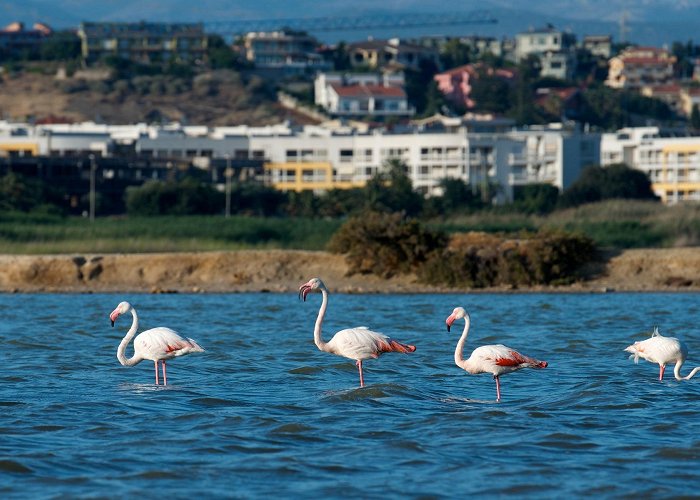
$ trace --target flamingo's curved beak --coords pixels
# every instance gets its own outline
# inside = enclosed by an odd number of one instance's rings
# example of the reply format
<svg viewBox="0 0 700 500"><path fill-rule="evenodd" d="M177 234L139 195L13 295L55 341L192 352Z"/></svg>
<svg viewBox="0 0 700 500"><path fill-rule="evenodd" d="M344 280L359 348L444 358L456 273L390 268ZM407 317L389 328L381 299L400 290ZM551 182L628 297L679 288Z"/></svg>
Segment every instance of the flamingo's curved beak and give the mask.
<svg viewBox="0 0 700 500"><path fill-rule="evenodd" d="M115 321L119 315L120 314L118 310L114 310L110 315L110 318L112 327L114 327Z"/></svg>
<svg viewBox="0 0 700 500"><path fill-rule="evenodd" d="M301 286L299 290L299 299L301 299L305 301L308 294L311 290L311 286L307 284L301 285Z"/></svg>
<svg viewBox="0 0 700 500"><path fill-rule="evenodd" d="M111 325L113 328L115 324L114 320L111 320Z"/></svg>
<svg viewBox="0 0 700 500"><path fill-rule="evenodd" d="M450 332L451 327L455 319L453 315L450 315L446 320L447 331Z"/></svg>

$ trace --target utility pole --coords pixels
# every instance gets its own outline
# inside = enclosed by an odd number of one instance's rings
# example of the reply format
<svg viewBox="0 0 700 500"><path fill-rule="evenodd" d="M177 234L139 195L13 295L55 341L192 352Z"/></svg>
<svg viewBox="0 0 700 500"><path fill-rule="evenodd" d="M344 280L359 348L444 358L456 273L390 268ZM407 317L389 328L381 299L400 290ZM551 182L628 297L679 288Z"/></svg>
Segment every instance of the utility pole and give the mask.
<svg viewBox="0 0 700 500"><path fill-rule="evenodd" d="M95 157L94 153L89 155L90 163L90 182L89 205L89 218L91 223L95 222L94 221L95 215L95 182L96 168Z"/></svg>
<svg viewBox="0 0 700 500"><path fill-rule="evenodd" d="M225 177L225 197L226 195L225 204L225 217L229 219L231 212L231 180L233 173L231 166L231 160L230 155L226 154L226 168L224 173Z"/></svg>

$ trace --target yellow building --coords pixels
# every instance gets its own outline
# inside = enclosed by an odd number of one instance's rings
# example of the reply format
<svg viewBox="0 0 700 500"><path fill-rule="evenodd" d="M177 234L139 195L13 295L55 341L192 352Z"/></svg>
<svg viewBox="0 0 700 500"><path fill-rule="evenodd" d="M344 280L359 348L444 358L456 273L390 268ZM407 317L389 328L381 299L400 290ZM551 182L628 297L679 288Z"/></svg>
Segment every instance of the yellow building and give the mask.
<svg viewBox="0 0 700 500"><path fill-rule="evenodd" d="M265 177L271 186L278 190L300 192L308 190L319 191L334 189L347 189L357 187L362 187L364 183L348 181L335 181L332 163L326 162L284 162L282 163L268 163L264 164Z"/></svg>
<svg viewBox="0 0 700 500"><path fill-rule="evenodd" d="M700 200L700 144L665 145L661 151L661 157L662 169L661 174L652 185L654 192L659 195L664 203L674 203L686 200Z"/></svg>

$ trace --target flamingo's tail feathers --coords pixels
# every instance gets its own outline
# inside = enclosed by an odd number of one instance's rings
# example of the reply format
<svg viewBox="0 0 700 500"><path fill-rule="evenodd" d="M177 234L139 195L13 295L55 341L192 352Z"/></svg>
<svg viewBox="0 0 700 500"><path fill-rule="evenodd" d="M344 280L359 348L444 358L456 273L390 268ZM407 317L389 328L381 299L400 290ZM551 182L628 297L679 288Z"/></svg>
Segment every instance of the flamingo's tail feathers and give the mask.
<svg viewBox="0 0 700 500"><path fill-rule="evenodd" d="M623 350L629 353L630 353L629 359L633 359L636 365L637 364L638 364L640 356L639 353L638 349L636 348L636 344L632 344Z"/></svg>
<svg viewBox="0 0 700 500"><path fill-rule="evenodd" d="M379 344L380 352L395 352L408 353L413 352L417 349L414 345L404 344L392 339L387 339L387 341Z"/></svg>

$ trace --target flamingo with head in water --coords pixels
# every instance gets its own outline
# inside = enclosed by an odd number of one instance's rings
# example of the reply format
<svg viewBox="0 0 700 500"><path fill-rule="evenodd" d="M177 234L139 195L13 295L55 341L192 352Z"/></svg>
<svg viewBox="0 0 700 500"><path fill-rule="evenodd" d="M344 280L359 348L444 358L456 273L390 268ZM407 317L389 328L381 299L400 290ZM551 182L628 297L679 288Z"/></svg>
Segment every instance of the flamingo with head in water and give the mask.
<svg viewBox="0 0 700 500"><path fill-rule="evenodd" d="M133 319L131 327L119 345L117 352L117 358L123 366L133 366L145 359L155 361L155 384L159 384L158 364L162 361L163 385L167 385L166 360L185 355L194 352L201 352L205 350L192 339L181 337L178 333L168 327L159 327L147 330L138 335L134 340L134 355L127 359L125 355L125 349L138 330L138 317L134 308L127 302L121 302L109 316L113 327L117 318L123 314L131 312Z"/></svg>
<svg viewBox="0 0 700 500"><path fill-rule="evenodd" d="M322 281L318 278L313 278L306 283L301 285L299 289L299 297L305 301L308 294L312 292L322 293L322 302L315 325L314 334L314 341L319 350L345 357L356 361L359 372L360 382L360 387L364 387L364 382L362 366L362 361L371 358L377 358L384 353L391 352L410 353L416 350L415 346L401 343L381 333L372 331L365 327L358 327L342 330L336 333L328 343L322 340L321 329L328 303L328 290Z"/></svg>
<svg viewBox="0 0 700 500"><path fill-rule="evenodd" d="M687 357L688 351L687 347L685 343L676 338L662 336L659 332L657 327L655 327L651 337L645 340L635 342L624 349L637 364L640 357L652 363L658 363L659 367L659 381L663 380L666 364L675 362L674 373L676 380L688 380L694 376L700 370L700 366L695 368L685 377L680 376L680 370Z"/></svg>
<svg viewBox="0 0 700 500"><path fill-rule="evenodd" d="M463 359L463 350L470 327L470 316L464 308L457 306L446 320L448 333L454 321L465 318L465 327L455 349L454 357L456 365L471 374L491 373L496 383L497 402L501 399L499 376L509 373L525 368L544 368L548 366L547 362L525 356L510 348L503 345L487 345L476 348L468 359Z"/></svg>

